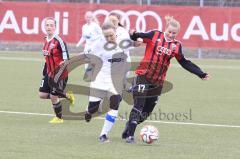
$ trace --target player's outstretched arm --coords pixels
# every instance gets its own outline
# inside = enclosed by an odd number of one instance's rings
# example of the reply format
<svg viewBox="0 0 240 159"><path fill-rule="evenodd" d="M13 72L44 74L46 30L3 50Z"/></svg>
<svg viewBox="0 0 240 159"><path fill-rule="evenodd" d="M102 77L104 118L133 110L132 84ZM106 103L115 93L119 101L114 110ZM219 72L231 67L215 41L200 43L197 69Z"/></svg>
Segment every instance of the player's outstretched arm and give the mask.
<svg viewBox="0 0 240 159"><path fill-rule="evenodd" d="M183 56L183 58L180 59L182 60L178 60L179 64L185 69L190 72L196 75L203 80L208 80L210 79L210 75L209 74L202 71L197 65L193 63L189 60L186 60Z"/></svg>
<svg viewBox="0 0 240 159"><path fill-rule="evenodd" d="M133 41L137 41L139 37L140 38L142 39L145 40L143 39L147 40L151 40L153 38L154 32L155 31L150 31L145 33L143 32L136 32L135 30L131 30L129 33L130 37Z"/></svg>
<svg viewBox="0 0 240 159"><path fill-rule="evenodd" d="M210 79L210 75L209 74L202 71L197 65L193 63L189 60L187 60L184 56L182 52L182 46L181 43L178 51L176 55L175 56L175 57L181 66L188 71L196 75L203 80L208 80Z"/></svg>

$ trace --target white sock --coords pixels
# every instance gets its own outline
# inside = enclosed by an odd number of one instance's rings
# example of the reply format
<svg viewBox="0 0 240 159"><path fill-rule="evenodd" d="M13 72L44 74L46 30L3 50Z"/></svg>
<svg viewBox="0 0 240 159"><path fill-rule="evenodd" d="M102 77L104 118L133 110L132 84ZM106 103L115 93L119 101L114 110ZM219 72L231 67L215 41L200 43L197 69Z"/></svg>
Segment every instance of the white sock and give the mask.
<svg viewBox="0 0 240 159"><path fill-rule="evenodd" d="M104 124L102 129L101 134L100 136L105 135L103 134L107 135L111 129L115 122L115 118L116 119L118 114L118 110L113 110L111 109L106 115Z"/></svg>

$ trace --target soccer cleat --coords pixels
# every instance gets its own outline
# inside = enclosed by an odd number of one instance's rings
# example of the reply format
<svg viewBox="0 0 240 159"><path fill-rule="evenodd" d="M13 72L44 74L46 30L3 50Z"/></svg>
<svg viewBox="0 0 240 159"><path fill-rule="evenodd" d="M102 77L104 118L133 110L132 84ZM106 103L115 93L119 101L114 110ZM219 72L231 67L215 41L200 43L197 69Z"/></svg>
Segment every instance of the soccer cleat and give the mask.
<svg viewBox="0 0 240 159"><path fill-rule="evenodd" d="M49 123L56 124L63 123L63 119L56 117L53 118L53 119L49 121Z"/></svg>
<svg viewBox="0 0 240 159"><path fill-rule="evenodd" d="M92 117L92 115L86 111L85 116L85 120L86 122L90 122L90 121Z"/></svg>
<svg viewBox="0 0 240 159"><path fill-rule="evenodd" d="M107 136L105 134L99 137L99 141L103 143L106 142L110 142Z"/></svg>
<svg viewBox="0 0 240 159"><path fill-rule="evenodd" d="M128 136L126 139L126 143L132 144L135 143L134 136Z"/></svg>
<svg viewBox="0 0 240 159"><path fill-rule="evenodd" d="M126 125L124 130L122 134L122 139L126 139L128 136L128 128L129 122L126 122Z"/></svg>
<svg viewBox="0 0 240 159"><path fill-rule="evenodd" d="M68 91L66 94L66 96L70 103L70 105L74 105L75 101L75 98L72 91Z"/></svg>

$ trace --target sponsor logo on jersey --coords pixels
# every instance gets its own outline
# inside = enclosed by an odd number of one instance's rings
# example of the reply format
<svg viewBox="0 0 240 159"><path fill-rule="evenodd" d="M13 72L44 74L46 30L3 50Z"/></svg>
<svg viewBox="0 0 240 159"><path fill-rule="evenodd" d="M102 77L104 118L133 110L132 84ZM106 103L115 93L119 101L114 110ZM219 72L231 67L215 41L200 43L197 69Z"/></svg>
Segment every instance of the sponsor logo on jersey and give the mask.
<svg viewBox="0 0 240 159"><path fill-rule="evenodd" d="M156 50L157 52L157 54L162 55L160 54L165 54L170 56L172 54L172 50L164 47L162 46L158 46Z"/></svg>
<svg viewBox="0 0 240 159"><path fill-rule="evenodd" d="M50 56L50 54L48 50L42 50L43 55L46 56Z"/></svg>

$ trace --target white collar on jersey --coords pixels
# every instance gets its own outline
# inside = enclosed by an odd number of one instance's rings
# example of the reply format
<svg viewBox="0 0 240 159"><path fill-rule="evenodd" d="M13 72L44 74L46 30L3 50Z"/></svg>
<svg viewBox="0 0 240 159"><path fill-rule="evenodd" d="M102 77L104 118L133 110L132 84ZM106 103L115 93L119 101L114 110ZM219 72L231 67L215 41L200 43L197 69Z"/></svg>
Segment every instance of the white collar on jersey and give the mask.
<svg viewBox="0 0 240 159"><path fill-rule="evenodd" d="M166 37L166 33L164 31L164 37L166 42L173 42L174 40L175 39L171 40L167 40Z"/></svg>
<svg viewBox="0 0 240 159"><path fill-rule="evenodd" d="M52 34L54 35L49 39L47 35L46 37L46 41L49 42L56 36L56 34Z"/></svg>

